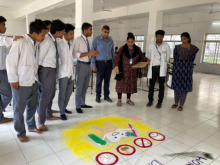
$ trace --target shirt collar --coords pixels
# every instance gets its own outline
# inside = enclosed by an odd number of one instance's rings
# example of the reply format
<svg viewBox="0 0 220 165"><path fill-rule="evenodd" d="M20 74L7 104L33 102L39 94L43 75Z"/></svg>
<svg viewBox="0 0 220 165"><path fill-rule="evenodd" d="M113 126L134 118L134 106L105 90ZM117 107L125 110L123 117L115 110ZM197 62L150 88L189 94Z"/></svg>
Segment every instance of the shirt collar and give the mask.
<svg viewBox="0 0 220 165"><path fill-rule="evenodd" d="M100 39L104 40L105 39L101 36L103 35L100 35ZM109 41L109 37L108 36L107 41Z"/></svg>
<svg viewBox="0 0 220 165"><path fill-rule="evenodd" d="M88 39L82 34L82 37L86 40Z"/></svg>
<svg viewBox="0 0 220 165"><path fill-rule="evenodd" d="M53 41L54 42L55 42L55 38L53 36L49 31L48 34L49 38L51 35L51 37Z"/></svg>
<svg viewBox="0 0 220 165"><path fill-rule="evenodd" d="M30 41L33 46L34 46L34 42L32 38L27 34L25 34L24 37L29 41ZM36 41L36 43L37 43L37 42Z"/></svg>

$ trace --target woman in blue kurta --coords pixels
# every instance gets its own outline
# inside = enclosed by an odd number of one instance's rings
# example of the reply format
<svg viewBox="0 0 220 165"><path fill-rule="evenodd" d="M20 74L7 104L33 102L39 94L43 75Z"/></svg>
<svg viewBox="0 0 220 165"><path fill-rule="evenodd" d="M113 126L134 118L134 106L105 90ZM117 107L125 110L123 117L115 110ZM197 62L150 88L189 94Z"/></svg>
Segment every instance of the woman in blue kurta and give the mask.
<svg viewBox="0 0 220 165"><path fill-rule="evenodd" d="M174 50L174 59L173 72L172 85L171 87L174 91L174 96L175 104L173 104L172 108L174 108L178 107L179 101L180 103L178 110L181 111L183 110L183 106L185 102L187 94L187 93L192 91L193 87L193 76L192 78L193 72L193 63L195 59L196 55L199 50L197 47L191 44L191 39L189 33L185 32L181 35L181 39L182 43L181 45L177 45Z"/></svg>

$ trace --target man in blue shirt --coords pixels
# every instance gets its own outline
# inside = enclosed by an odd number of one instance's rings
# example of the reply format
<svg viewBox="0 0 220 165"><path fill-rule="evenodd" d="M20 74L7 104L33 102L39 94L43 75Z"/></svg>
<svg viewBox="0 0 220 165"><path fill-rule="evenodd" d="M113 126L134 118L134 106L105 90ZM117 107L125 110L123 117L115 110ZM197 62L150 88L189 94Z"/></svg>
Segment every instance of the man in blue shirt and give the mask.
<svg viewBox="0 0 220 165"><path fill-rule="evenodd" d="M101 96L102 84L103 78L104 80L104 100L107 100L108 102L112 102L112 101L109 96L110 93L109 88L110 80L113 67L114 55L114 45L113 41L109 36L110 29L109 26L106 25L102 27L101 35L96 37L93 41L92 46L92 48L95 52L97 49L99 56L97 57L92 57L92 62L93 72L97 72L96 91L96 102L98 103L102 102L100 100Z"/></svg>

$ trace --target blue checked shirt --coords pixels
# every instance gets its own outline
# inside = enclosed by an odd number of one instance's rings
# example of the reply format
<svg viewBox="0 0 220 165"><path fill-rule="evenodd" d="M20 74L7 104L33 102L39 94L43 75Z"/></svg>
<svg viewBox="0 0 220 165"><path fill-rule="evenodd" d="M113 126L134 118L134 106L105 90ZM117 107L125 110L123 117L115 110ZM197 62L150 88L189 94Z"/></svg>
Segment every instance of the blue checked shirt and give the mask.
<svg viewBox="0 0 220 165"><path fill-rule="evenodd" d="M98 56L96 57L92 57L92 66L93 68L96 67L96 61L101 61L110 60L115 58L114 55L114 45L113 41L109 36L106 42L105 40L104 40L102 36L102 35L98 36L93 40L93 41L91 49L99 51L98 52Z"/></svg>

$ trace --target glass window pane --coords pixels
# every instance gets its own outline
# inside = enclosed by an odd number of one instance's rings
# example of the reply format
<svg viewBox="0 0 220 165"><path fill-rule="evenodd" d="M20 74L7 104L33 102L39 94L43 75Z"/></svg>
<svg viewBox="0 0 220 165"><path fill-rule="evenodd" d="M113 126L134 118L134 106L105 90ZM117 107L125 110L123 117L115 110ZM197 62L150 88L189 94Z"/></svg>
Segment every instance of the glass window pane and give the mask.
<svg viewBox="0 0 220 165"><path fill-rule="evenodd" d="M172 35L171 41L181 41L181 35Z"/></svg>
<svg viewBox="0 0 220 165"><path fill-rule="evenodd" d="M164 37L164 41L170 41L171 39L171 35L165 35Z"/></svg>
<svg viewBox="0 0 220 165"><path fill-rule="evenodd" d="M141 48L141 49L143 53L144 46L144 42L135 42L135 44Z"/></svg>
<svg viewBox="0 0 220 165"><path fill-rule="evenodd" d="M206 36L206 40L211 41L220 40L220 34L209 34Z"/></svg>
<svg viewBox="0 0 220 165"><path fill-rule="evenodd" d="M216 48L217 43L215 42L206 42L204 56L203 62L209 63L213 63L214 61L215 56Z"/></svg>

